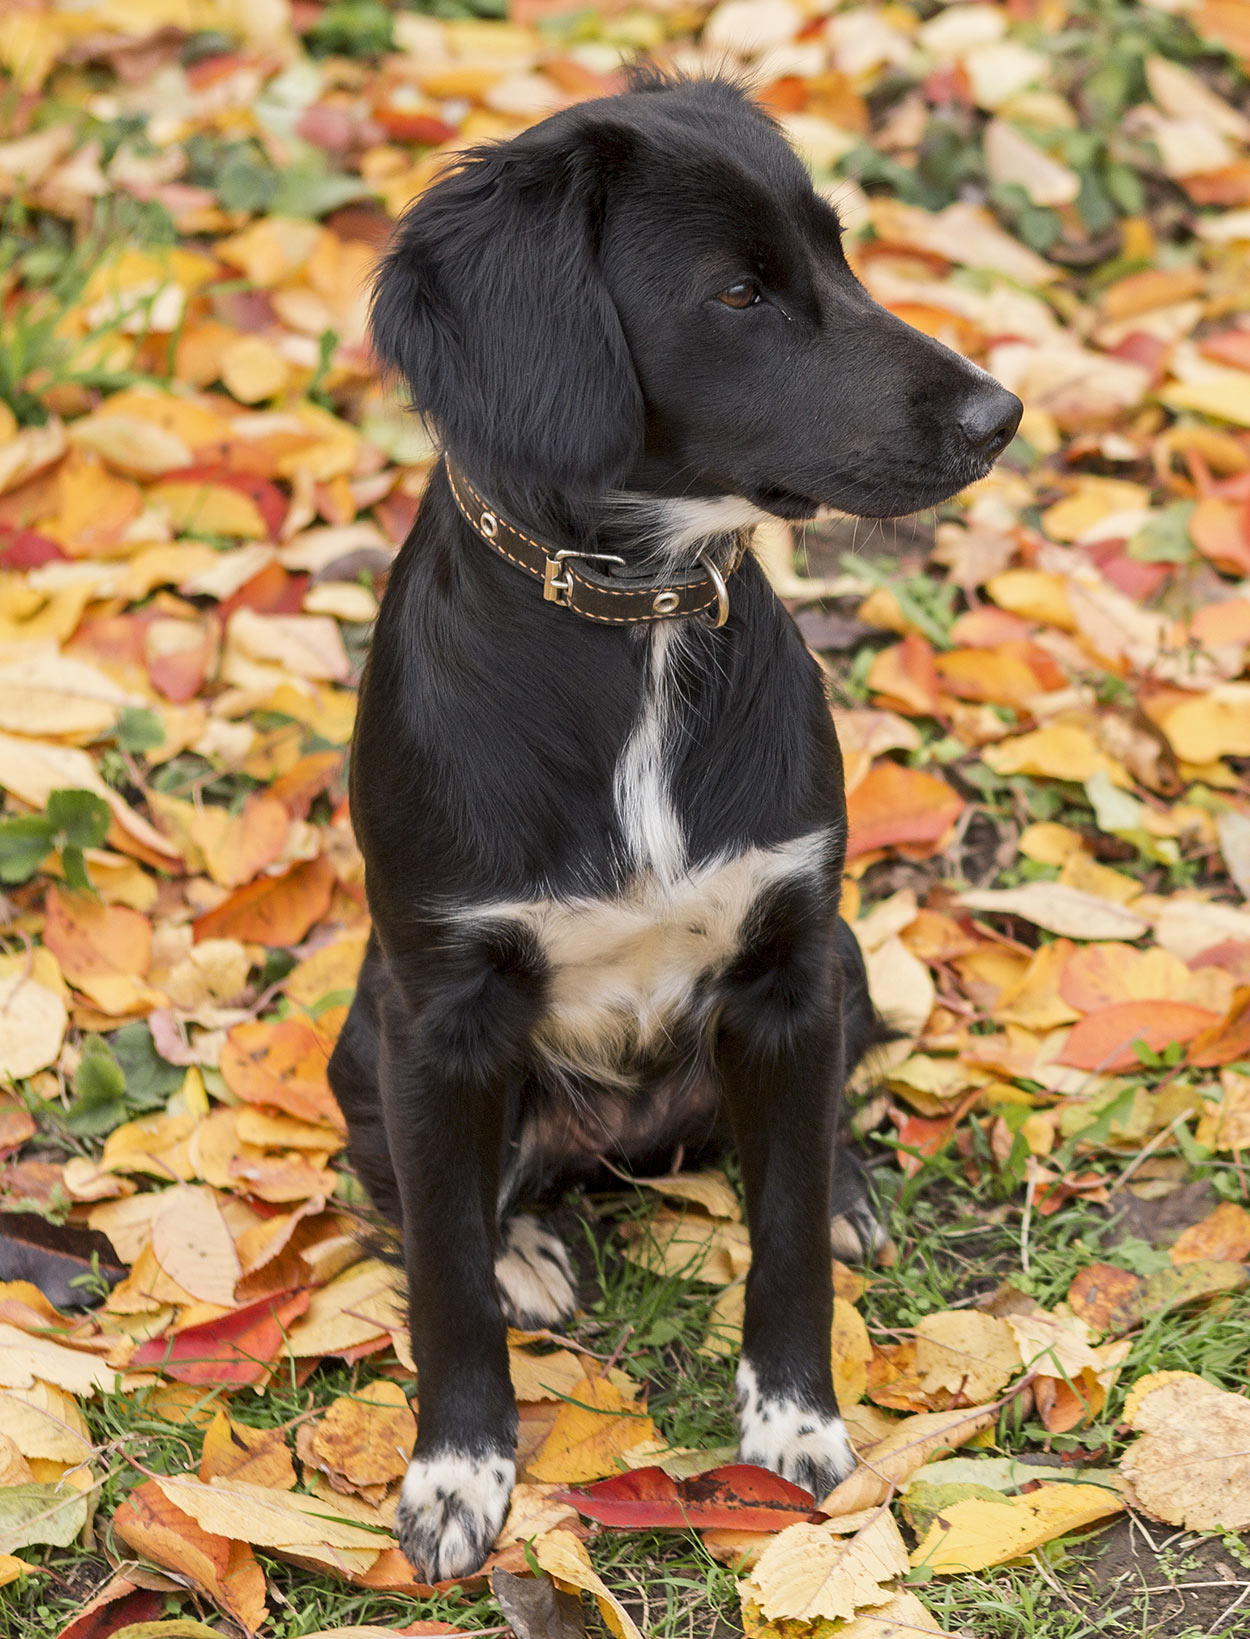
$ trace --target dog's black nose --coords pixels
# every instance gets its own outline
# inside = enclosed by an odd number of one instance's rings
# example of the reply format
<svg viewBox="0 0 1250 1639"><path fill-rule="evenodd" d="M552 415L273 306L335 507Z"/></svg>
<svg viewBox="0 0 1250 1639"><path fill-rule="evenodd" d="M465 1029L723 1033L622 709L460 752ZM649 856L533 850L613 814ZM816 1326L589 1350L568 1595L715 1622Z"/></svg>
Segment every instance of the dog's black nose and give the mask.
<svg viewBox="0 0 1250 1639"><path fill-rule="evenodd" d="M957 424L973 450L986 458L996 457L1007 445L1015 434L1022 415L1023 405L1015 395L994 381L979 386L964 403L957 417Z"/></svg>

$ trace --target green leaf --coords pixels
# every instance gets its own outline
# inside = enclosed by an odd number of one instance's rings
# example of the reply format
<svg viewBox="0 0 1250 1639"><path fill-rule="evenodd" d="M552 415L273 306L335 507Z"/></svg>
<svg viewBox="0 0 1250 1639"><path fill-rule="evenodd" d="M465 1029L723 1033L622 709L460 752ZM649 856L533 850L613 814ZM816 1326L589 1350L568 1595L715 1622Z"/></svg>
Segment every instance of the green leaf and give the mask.
<svg viewBox="0 0 1250 1639"><path fill-rule="evenodd" d="M1186 563L1194 557L1194 547L1189 534L1189 523L1196 504L1191 501L1178 501L1164 508L1130 539L1127 549L1128 556L1142 562Z"/></svg>
<svg viewBox="0 0 1250 1639"><path fill-rule="evenodd" d="M140 754L163 745L165 738L165 729L160 717L154 712L145 708L127 707L119 715L115 728L115 736L118 746L132 754Z"/></svg>
<svg viewBox="0 0 1250 1639"><path fill-rule="evenodd" d="M185 1077L185 1070L166 1061L157 1053L148 1025L140 1020L123 1026L114 1033L111 1039L112 1056L123 1074L127 1106L131 1113L140 1113L162 1107L172 1093L180 1087Z"/></svg>
<svg viewBox="0 0 1250 1639"><path fill-rule="evenodd" d="M61 851L61 862L67 886L76 890L95 893L95 888L90 878L82 848L66 844Z"/></svg>
<svg viewBox="0 0 1250 1639"><path fill-rule="evenodd" d="M54 829L43 814L0 819L0 882L7 884L18 884L26 881L35 874L42 862L52 850L54 843Z"/></svg>
<svg viewBox="0 0 1250 1639"><path fill-rule="evenodd" d="M104 846L112 817L107 803L95 793L79 789L58 789L50 794L47 806L47 816L52 825L71 846L83 848Z"/></svg>
<svg viewBox="0 0 1250 1639"><path fill-rule="evenodd" d="M69 1547L86 1526L89 1497L73 1487L44 1483L25 1483L0 1489L0 1553L10 1554L33 1544L48 1544L59 1547Z"/></svg>
<svg viewBox="0 0 1250 1639"><path fill-rule="evenodd" d="M64 1118L64 1124L70 1131L82 1136L98 1136L111 1131L128 1118L125 1075L109 1047L100 1037L88 1037L85 1043L83 1055L74 1079L75 1098Z"/></svg>

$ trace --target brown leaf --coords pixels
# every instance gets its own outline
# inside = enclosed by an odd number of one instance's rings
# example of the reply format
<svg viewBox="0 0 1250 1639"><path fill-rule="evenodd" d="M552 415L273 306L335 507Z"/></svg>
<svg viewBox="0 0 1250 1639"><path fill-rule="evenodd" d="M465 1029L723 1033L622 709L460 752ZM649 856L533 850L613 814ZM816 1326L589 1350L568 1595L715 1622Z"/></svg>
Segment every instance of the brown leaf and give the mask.
<svg viewBox="0 0 1250 1639"><path fill-rule="evenodd" d="M411 1456L416 1436L416 1424L404 1392L396 1383L381 1378L353 1393L334 1400L314 1429L311 1445L318 1466L356 1488L380 1485L403 1476Z"/></svg>

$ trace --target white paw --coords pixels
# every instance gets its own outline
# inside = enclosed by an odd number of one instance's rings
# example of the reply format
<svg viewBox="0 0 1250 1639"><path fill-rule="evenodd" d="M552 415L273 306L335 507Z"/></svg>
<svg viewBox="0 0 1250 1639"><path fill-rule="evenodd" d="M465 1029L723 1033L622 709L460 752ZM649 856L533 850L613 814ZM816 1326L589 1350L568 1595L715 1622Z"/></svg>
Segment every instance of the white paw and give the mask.
<svg viewBox="0 0 1250 1639"><path fill-rule="evenodd" d="M576 1308L575 1278L563 1242L535 1218L519 1214L508 1221L503 1230L504 1250L494 1265L505 1313L510 1323L522 1329L553 1328L568 1320Z"/></svg>
<svg viewBox="0 0 1250 1639"><path fill-rule="evenodd" d="M810 1493L818 1503L855 1468L857 1460L842 1419L808 1407L797 1400L760 1395L754 1367L743 1359L737 1373L738 1412L741 1434L740 1461L771 1470Z"/></svg>
<svg viewBox="0 0 1250 1639"><path fill-rule="evenodd" d="M886 1231L868 1204L864 1202L856 1205L850 1211L836 1215L831 1219L830 1228L831 1251L836 1258L848 1263L870 1263L874 1255L885 1245L888 1238Z"/></svg>
<svg viewBox="0 0 1250 1639"><path fill-rule="evenodd" d="M399 1544L419 1577L431 1583L477 1572L486 1559L506 1517L515 1476L515 1462L509 1457L492 1453L481 1457L447 1451L424 1458L414 1457L405 1474L395 1521Z"/></svg>

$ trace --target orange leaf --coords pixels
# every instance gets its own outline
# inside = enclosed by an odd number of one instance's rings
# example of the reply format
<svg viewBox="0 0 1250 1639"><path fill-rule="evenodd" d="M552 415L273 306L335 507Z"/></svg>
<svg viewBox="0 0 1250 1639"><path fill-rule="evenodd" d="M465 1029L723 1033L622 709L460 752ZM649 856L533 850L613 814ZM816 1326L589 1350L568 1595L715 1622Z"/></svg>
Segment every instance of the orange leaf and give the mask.
<svg viewBox="0 0 1250 1639"><path fill-rule="evenodd" d="M151 948L151 928L146 918L138 912L119 905L110 906L87 893L72 892L53 886L47 893L44 943L56 957L66 980L75 985L101 976L117 974L140 975L147 972Z"/></svg>
<svg viewBox="0 0 1250 1639"><path fill-rule="evenodd" d="M1225 1201L1204 1219L1183 1231L1171 1249L1172 1263L1178 1265L1203 1260L1242 1262L1250 1258L1250 1214L1240 1205Z"/></svg>
<svg viewBox="0 0 1250 1639"><path fill-rule="evenodd" d="M144 657L153 687L170 702L181 704L196 698L215 663L217 649L217 629L215 620L154 619L144 633Z"/></svg>
<svg viewBox="0 0 1250 1639"><path fill-rule="evenodd" d="M881 651L873 660L868 676L869 688L909 715L935 715L938 710L938 679L932 646L919 633L909 632L901 643Z"/></svg>
<svg viewBox="0 0 1250 1639"><path fill-rule="evenodd" d="M1211 1011L1185 1003L1153 1000L1121 1002L1088 1014L1072 1027L1055 1062L1081 1069L1103 1071L1136 1068L1140 1062L1132 1044L1140 1041L1152 1052L1159 1052L1176 1042L1188 1042L1219 1020Z"/></svg>
<svg viewBox="0 0 1250 1639"><path fill-rule="evenodd" d="M1077 1275L1069 1289L1067 1301L1074 1313L1097 1332L1117 1336L1132 1329L1142 1320L1142 1296L1146 1284L1143 1278L1128 1270L1109 1264L1097 1263L1088 1266Z"/></svg>
<svg viewBox="0 0 1250 1639"><path fill-rule="evenodd" d="M1250 1055L1250 988L1239 988L1234 994L1232 1003L1226 1016L1194 1038L1189 1057L1191 1063L1200 1068L1216 1067L1234 1063Z"/></svg>
<svg viewBox="0 0 1250 1639"><path fill-rule="evenodd" d="M249 1545L205 1532L193 1519L169 1502L154 1481L148 1480L131 1493L116 1511L113 1521L114 1531L136 1554L192 1582L225 1614L238 1621L250 1633L263 1623L266 1616L265 1579Z"/></svg>
<svg viewBox="0 0 1250 1639"><path fill-rule="evenodd" d="M246 1103L280 1109L302 1121L327 1123L340 1132L344 1130L343 1118L329 1088L326 1071L330 1049L321 1031L307 1018L292 1017L275 1024L259 1020L242 1023L229 1032L221 1052L220 1070L231 1092Z"/></svg>
<svg viewBox="0 0 1250 1639"><path fill-rule="evenodd" d="M221 937L279 947L297 944L328 911L336 878L332 866L325 856L297 865L278 877L264 877L239 889L220 905L196 919L193 925L196 940Z"/></svg>
<svg viewBox="0 0 1250 1639"><path fill-rule="evenodd" d="M257 791L250 795L239 813L233 816L223 807L202 807L189 824L190 835L203 852L206 868L213 880L226 887L239 887L250 882L282 853L291 819L285 806L268 793Z"/></svg>
<svg viewBox="0 0 1250 1639"><path fill-rule="evenodd" d="M1189 533L1199 551L1219 568L1238 575L1250 574L1250 532L1246 525L1246 513L1228 500L1214 496L1206 496L1197 502L1188 524Z"/></svg>
<svg viewBox="0 0 1250 1639"><path fill-rule="evenodd" d="M335 781L342 767L344 756L343 751L310 752L303 756L287 771L274 780L270 787L270 795L282 802L293 817L306 819L313 799Z"/></svg>
<svg viewBox="0 0 1250 1639"><path fill-rule="evenodd" d="M848 798L849 839L847 853L849 859L894 844L936 846L963 811L963 800L939 777L886 759L876 764Z"/></svg>

